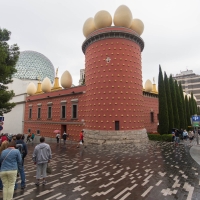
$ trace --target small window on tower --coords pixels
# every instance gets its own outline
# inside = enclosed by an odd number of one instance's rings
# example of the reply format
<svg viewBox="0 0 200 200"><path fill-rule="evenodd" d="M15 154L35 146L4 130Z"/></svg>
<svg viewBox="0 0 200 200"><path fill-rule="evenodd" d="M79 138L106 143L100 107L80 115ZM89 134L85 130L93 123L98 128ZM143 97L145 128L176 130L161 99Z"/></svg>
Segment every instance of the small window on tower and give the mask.
<svg viewBox="0 0 200 200"><path fill-rule="evenodd" d="M152 124L154 121L154 112L150 112L150 116Z"/></svg>
<svg viewBox="0 0 200 200"><path fill-rule="evenodd" d="M120 130L119 123L119 121L115 121L115 130Z"/></svg>

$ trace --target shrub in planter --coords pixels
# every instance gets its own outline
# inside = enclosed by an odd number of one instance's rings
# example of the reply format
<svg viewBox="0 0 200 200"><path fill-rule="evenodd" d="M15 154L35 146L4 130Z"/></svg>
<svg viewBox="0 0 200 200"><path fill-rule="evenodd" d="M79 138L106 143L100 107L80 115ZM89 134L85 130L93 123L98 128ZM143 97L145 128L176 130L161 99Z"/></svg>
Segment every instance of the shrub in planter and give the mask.
<svg viewBox="0 0 200 200"><path fill-rule="evenodd" d="M165 134L161 135L157 134L148 134L149 140L158 141L162 141L171 142L172 140L172 134Z"/></svg>

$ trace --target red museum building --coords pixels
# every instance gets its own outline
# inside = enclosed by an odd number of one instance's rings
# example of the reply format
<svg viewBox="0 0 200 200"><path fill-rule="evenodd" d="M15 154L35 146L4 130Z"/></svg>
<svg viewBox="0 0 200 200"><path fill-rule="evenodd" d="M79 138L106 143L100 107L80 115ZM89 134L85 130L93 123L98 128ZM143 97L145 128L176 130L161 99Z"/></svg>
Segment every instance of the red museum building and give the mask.
<svg viewBox="0 0 200 200"><path fill-rule="evenodd" d="M48 137L55 137L54 130L60 130L62 134L65 130L70 136L68 139L78 141L80 131L84 129L86 142L93 143L114 143L143 142L148 141L147 132L152 132L157 130L158 121L157 117L158 113L158 94L156 90L156 85L147 82L144 90L142 84L142 76L141 53L144 47L144 43L142 39L136 31L130 28L119 26L109 26L94 30L88 35L82 46L83 53L85 54L85 85L63 89L58 85L58 77L56 77L53 89L42 92L39 84L37 93L26 98L24 132L33 132ZM61 77L61 82L66 78Z"/></svg>

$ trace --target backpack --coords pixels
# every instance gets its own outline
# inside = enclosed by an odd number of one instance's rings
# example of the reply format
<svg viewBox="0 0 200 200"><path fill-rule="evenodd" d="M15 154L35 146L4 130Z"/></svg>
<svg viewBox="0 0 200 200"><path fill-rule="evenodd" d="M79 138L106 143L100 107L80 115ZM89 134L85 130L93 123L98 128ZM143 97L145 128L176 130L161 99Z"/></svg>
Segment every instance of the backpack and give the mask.
<svg viewBox="0 0 200 200"><path fill-rule="evenodd" d="M16 149L18 149L21 155L22 156L23 156L23 152L25 151L23 151L24 147L23 149L23 144L16 144Z"/></svg>

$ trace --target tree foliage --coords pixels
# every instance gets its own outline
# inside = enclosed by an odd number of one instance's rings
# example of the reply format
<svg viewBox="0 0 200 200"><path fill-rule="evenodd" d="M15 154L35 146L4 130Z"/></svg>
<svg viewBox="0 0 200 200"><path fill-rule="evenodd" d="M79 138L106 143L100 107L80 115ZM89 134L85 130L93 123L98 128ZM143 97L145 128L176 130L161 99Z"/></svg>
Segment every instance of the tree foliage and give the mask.
<svg viewBox="0 0 200 200"><path fill-rule="evenodd" d="M168 112L169 126L168 133L171 133L171 131L174 126L174 118L172 106L171 93L169 84L169 80L165 71L164 76L164 81L166 94L167 102Z"/></svg>
<svg viewBox="0 0 200 200"><path fill-rule="evenodd" d="M182 86L183 85L179 84L179 90L182 101L183 112L184 126L182 128L186 129L187 127L187 117L186 108L184 96Z"/></svg>
<svg viewBox="0 0 200 200"><path fill-rule="evenodd" d="M159 71L158 84L159 100L159 132L160 134L164 134L168 133L169 127L168 110L167 105L167 101L165 89L165 85L164 83L162 71L161 66L159 66Z"/></svg>
<svg viewBox="0 0 200 200"><path fill-rule="evenodd" d="M190 115L189 103L187 95L185 97L185 103L186 111L187 115L186 113L186 118L187 124L185 125L190 126L191 126Z"/></svg>
<svg viewBox="0 0 200 200"><path fill-rule="evenodd" d="M16 44L12 45L9 45L8 42L10 38L11 32L5 29L1 29L0 27L0 115L4 115L3 114L11 111L11 110L15 105L15 104L10 102L10 101L14 96L14 92L11 90L12 91L8 91L8 87L6 86L7 84L12 82L12 76L16 71L15 66L18 59L19 53L19 48Z"/></svg>
<svg viewBox="0 0 200 200"><path fill-rule="evenodd" d="M174 128L178 128L180 127L180 123L179 118L177 106L177 100L175 86L174 81L172 77L172 75L170 75L169 82L171 94L172 103L172 107L174 116Z"/></svg>
<svg viewBox="0 0 200 200"><path fill-rule="evenodd" d="M179 88L177 81L175 79L175 88L176 92L177 104L178 112L179 120L180 124L179 122L179 127L176 127L180 129L181 128L183 129L185 126L185 121L184 117L183 104Z"/></svg>

